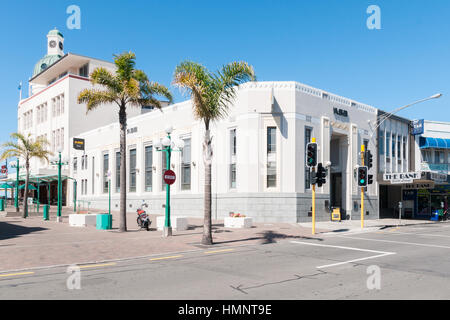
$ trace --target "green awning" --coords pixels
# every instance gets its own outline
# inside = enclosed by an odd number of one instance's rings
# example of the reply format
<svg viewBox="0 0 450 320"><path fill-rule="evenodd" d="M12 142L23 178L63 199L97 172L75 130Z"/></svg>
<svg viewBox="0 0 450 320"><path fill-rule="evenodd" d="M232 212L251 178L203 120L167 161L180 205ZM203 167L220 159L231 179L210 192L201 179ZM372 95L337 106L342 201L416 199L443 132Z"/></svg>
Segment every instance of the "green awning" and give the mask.
<svg viewBox="0 0 450 320"><path fill-rule="evenodd" d="M34 186L30 184L29 183L28 189L31 190L36 190L38 189ZM25 184L22 185L21 186L20 184L19 189L23 189L25 188Z"/></svg>
<svg viewBox="0 0 450 320"><path fill-rule="evenodd" d="M1 185L0 184L0 189L10 189L14 188L14 187L6 183L5 183Z"/></svg>

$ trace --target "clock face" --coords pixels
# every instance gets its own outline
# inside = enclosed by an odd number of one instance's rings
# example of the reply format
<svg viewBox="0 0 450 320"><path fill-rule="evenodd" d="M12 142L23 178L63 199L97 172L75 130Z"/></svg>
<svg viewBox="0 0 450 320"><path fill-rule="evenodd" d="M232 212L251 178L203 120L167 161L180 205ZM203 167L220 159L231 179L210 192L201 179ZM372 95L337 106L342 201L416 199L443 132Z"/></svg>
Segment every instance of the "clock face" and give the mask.
<svg viewBox="0 0 450 320"><path fill-rule="evenodd" d="M63 49L63 43L61 42L59 42L59 47L62 51Z"/></svg>
<svg viewBox="0 0 450 320"><path fill-rule="evenodd" d="M52 40L53 41L50 41L49 45L51 48L55 48L56 46L56 41Z"/></svg>

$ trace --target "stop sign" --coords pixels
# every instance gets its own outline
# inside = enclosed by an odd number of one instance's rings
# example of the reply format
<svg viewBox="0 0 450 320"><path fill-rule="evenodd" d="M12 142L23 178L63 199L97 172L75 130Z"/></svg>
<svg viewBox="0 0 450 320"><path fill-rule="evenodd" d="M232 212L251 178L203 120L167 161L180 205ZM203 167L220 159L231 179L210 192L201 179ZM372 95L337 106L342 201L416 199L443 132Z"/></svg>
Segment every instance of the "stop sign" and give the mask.
<svg viewBox="0 0 450 320"><path fill-rule="evenodd" d="M171 185L176 182L176 177L175 172L172 171L172 170L168 170L164 172L163 178L166 184Z"/></svg>

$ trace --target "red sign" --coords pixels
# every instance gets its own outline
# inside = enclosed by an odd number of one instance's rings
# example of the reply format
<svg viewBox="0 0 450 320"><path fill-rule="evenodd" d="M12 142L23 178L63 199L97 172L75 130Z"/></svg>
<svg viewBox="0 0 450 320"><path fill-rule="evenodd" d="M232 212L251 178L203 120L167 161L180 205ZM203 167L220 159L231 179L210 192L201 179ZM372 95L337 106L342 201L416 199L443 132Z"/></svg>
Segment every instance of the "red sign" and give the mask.
<svg viewBox="0 0 450 320"><path fill-rule="evenodd" d="M163 178L166 184L171 185L176 182L176 177L175 172L172 171L172 170L169 170L165 171Z"/></svg>
<svg viewBox="0 0 450 320"><path fill-rule="evenodd" d="M7 172L7 166L6 165L2 165L1 168L1 172L2 174L6 174Z"/></svg>

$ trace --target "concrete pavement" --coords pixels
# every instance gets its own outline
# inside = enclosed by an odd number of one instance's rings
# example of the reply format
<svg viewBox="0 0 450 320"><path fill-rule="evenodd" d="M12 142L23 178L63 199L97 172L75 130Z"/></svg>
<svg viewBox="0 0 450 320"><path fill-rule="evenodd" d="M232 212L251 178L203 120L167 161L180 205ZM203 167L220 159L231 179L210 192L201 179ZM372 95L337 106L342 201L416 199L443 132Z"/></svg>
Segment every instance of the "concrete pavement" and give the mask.
<svg viewBox="0 0 450 320"><path fill-rule="evenodd" d="M430 300L450 298L450 223L441 223L388 228L374 232L337 234L323 238L285 239L275 243L229 247L220 250L200 249L194 251L148 258L141 258L102 264L81 266L80 289L68 289L67 282L69 275L66 268L48 268L30 271L26 274L7 275L0 278L0 299L181 299L218 299L253 300L266 299L270 300L287 299L409 299Z"/></svg>

